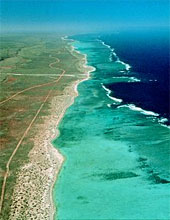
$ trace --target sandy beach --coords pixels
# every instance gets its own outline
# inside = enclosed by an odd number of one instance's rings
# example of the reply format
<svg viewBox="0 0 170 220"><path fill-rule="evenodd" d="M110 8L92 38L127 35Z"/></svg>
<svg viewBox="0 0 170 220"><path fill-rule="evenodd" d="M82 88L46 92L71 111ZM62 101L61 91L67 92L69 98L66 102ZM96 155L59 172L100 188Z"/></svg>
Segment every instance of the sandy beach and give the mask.
<svg viewBox="0 0 170 220"><path fill-rule="evenodd" d="M16 184L14 189L10 215L10 220L19 219L53 219L55 211L57 211L54 205L52 196L53 186L59 173L61 167L63 162L64 162L64 158L56 148L51 144L52 140L58 136L59 132L56 128L61 120L67 108L73 103L75 98L78 94L77 89L78 84L83 81L89 79L89 73L95 70L91 67L88 67L87 64L86 55L80 62L80 67L78 68L83 68L85 74L83 79L77 80L65 88L61 95L58 95L53 98L50 104L50 115L43 117L43 124L37 126L37 133L33 139L34 145L33 149L29 152L29 162L22 167L18 173L17 178ZM77 52L71 48L70 52L73 54Z"/></svg>

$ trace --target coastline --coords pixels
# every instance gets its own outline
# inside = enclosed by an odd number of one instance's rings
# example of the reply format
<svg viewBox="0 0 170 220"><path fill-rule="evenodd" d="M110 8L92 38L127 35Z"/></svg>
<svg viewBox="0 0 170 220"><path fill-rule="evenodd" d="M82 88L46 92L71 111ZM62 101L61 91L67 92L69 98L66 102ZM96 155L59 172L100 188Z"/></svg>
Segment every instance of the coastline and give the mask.
<svg viewBox="0 0 170 220"><path fill-rule="evenodd" d="M70 106L74 104L74 102L75 98L79 95L78 92L78 85L82 82L90 79L90 73L95 71L96 70L95 67L89 66L87 64L87 56L86 54L82 54L85 57L81 60L80 59L80 64L82 64L82 66L85 72L85 76L87 76L83 79L79 80L74 83L73 84L74 95L70 101L70 103L68 104L63 112L62 116L60 120L57 125L59 125L59 124L61 120L64 116L65 112ZM59 137L59 129L57 128L55 133L55 137L51 140L51 144L53 148L57 150L57 151L62 158L64 160L62 160L60 168L57 173L54 177L54 180L51 186L50 191L51 200L51 204L53 207L53 214L52 214L50 219L53 220L56 214L57 210L57 206L54 205L53 196L53 189L54 185L57 180L57 178L62 168L62 166L65 160L64 156L60 153L59 149L56 149L53 144L52 143L53 140ZM78 54L81 54L74 46L71 45L71 51L70 51L74 57L74 52ZM66 40L67 36L61 39ZM67 39L69 40L74 42L73 40Z"/></svg>
<svg viewBox="0 0 170 220"><path fill-rule="evenodd" d="M57 214L56 219L96 219L118 219L123 218L130 219L147 218L154 219L158 216L165 219L168 215L168 177L168 131L153 120L153 116L143 115L141 112L132 110L128 108L117 108L116 102L111 99L106 94L110 93L110 90L105 91L101 84L105 85L106 79L112 80L112 76L117 76L118 70L122 70L122 64L111 64L109 61L109 50L87 36L87 38L83 36L74 45L79 48L79 51L87 54L89 60L89 64L96 67L97 71L91 75L91 80L89 80L79 86L79 95L74 103L65 114L64 118L60 125L60 135L54 143L66 158L61 172L53 191L55 202L59 208Z"/></svg>
<svg viewBox="0 0 170 220"><path fill-rule="evenodd" d="M62 94L53 98L50 104L50 114L44 117L44 123L37 127L38 132L36 134L35 138L33 138L34 146L29 154L29 162L22 167L19 172L17 176L17 180L14 189L10 215L10 219L15 219L23 217L22 213L25 207L24 214L26 218L33 217L39 219L53 219L55 213L57 209L54 204L52 195L53 187L57 179L59 173L61 169L64 159L63 155L52 144L52 140L58 137L59 133L58 126L67 108L74 103L75 98L78 94L77 88L79 83L83 81L88 80L90 76L90 72L94 71L94 68L87 66L87 59L85 55L83 55L84 58L79 61L80 65L83 70L84 74L84 79L81 78L69 84L64 90ZM29 202L26 207L24 203L24 198L29 198ZM71 54L76 53L80 53L74 48L70 50Z"/></svg>

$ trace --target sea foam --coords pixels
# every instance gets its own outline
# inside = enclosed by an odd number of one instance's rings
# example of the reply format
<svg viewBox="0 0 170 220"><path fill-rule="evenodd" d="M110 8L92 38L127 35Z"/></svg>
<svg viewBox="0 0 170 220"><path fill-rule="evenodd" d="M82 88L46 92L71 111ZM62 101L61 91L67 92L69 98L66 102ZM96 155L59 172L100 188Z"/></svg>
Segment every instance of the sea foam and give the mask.
<svg viewBox="0 0 170 220"><path fill-rule="evenodd" d="M122 108L126 107L134 111L137 111L145 115L158 117L159 115L160 114L150 111L148 111L136 106L133 104L126 104L128 105L124 105L118 106L118 108Z"/></svg>
<svg viewBox="0 0 170 220"><path fill-rule="evenodd" d="M82 65L85 70L86 70L87 74L87 78L81 81L83 81L88 80L90 77L90 73L96 71L96 68L93 66L88 65L87 54L82 54L83 56L85 57L81 60L83 60L83 65ZM77 47L74 45L75 46L71 45L71 53L74 57L75 56L73 52L78 53L76 54L81 54ZM64 40L68 40L68 38L66 35L64 38L63 36ZM72 39L69 39L70 40L75 43L76 41ZM76 90L77 92L77 89Z"/></svg>
<svg viewBox="0 0 170 220"><path fill-rule="evenodd" d="M114 101L120 103L124 100L120 99L110 96L111 92L111 90L110 90L103 85L103 83L101 83L102 87L106 92L107 90L107 96Z"/></svg>
<svg viewBox="0 0 170 220"><path fill-rule="evenodd" d="M123 64L124 65L126 70L129 71L131 67L129 64L125 63L122 61L120 61L119 57L116 62L119 63Z"/></svg>
<svg viewBox="0 0 170 220"><path fill-rule="evenodd" d="M141 80L135 77L121 76L118 76L114 77L111 78L115 79L127 79L129 83L130 82L140 82Z"/></svg>
<svg viewBox="0 0 170 220"><path fill-rule="evenodd" d="M168 122L168 119L163 117L162 116L159 120L158 118L158 123L160 123L160 125L161 125L169 129L170 129L170 125L165 124Z"/></svg>
<svg viewBox="0 0 170 220"><path fill-rule="evenodd" d="M164 117L160 118L158 121L161 123L165 123L169 121L168 120L167 118L162 118Z"/></svg>
<svg viewBox="0 0 170 220"><path fill-rule="evenodd" d="M125 67L126 71L129 71L131 67L130 65L120 60L116 53L115 54L115 50L112 48L110 47L112 46L108 45L103 41L99 39L97 39L98 41L102 43L102 45L103 45L110 49L111 53L109 59L110 61L114 61L112 59L112 54L116 59L116 61L115 62L123 64Z"/></svg>

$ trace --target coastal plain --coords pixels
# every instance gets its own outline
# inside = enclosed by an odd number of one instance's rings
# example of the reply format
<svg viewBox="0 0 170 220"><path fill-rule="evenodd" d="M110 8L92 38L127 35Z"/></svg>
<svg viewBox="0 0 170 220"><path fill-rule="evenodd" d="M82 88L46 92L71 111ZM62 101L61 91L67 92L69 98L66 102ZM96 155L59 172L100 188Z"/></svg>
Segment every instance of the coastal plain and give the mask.
<svg viewBox="0 0 170 220"><path fill-rule="evenodd" d="M0 67L1 71L0 76L1 89L0 96L0 134L1 138L0 149L0 190L1 194L0 207L1 211L0 218L4 220L11 219L52 219L55 211L52 199L52 188L60 168L63 161L63 157L56 149L51 146L51 140L58 134L56 127L61 119L67 107L73 103L74 99L77 94L76 87L78 83L86 78L89 70L86 66L86 61L85 56L76 52L64 38L55 34L24 34L20 35L16 34L6 34L1 37L1 42L0 49L1 53L0 60Z"/></svg>

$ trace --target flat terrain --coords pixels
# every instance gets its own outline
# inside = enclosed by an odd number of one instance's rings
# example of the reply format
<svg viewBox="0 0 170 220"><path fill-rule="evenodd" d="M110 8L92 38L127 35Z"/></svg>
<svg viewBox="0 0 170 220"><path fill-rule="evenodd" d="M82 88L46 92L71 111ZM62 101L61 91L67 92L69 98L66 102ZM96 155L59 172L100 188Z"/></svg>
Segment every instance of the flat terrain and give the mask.
<svg viewBox="0 0 170 220"><path fill-rule="evenodd" d="M50 105L54 97L60 96L69 84L83 78L84 71L80 66L83 56L72 51L70 46L66 41L61 39L61 37L53 35L26 35L5 35L1 37L0 54L0 116L0 173L1 211L2 220L9 219L9 214L12 201L13 190L16 182L17 173L21 167L28 162L29 158L28 154L34 145L34 139L39 131L44 122L44 118L50 114Z"/></svg>

